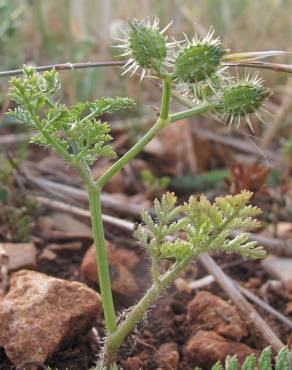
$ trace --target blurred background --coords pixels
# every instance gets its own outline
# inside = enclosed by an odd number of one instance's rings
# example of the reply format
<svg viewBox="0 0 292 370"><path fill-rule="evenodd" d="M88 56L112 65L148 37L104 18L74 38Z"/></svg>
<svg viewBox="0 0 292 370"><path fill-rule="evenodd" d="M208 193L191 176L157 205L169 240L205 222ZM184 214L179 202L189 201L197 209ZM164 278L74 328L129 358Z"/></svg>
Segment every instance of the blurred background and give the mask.
<svg viewBox="0 0 292 370"><path fill-rule="evenodd" d="M291 50L291 37L292 25L291 20L292 4L291 0L187 0L143 0L137 1L103 0L0 0L0 70L16 68L26 63L39 65L53 63L85 61L112 58L117 51L111 48L113 42L112 37L118 36L121 23L135 17L142 19L159 17L162 27L173 20L173 25L169 33L180 40L183 32L192 35L194 27L203 35L212 25L222 38L226 46L233 51L252 51L268 49ZM88 99L101 94L114 93L127 88L129 82L127 77L120 80L118 70L93 69L63 73L66 93L69 99ZM287 76L271 73L265 74L271 84L276 84L279 88L286 85ZM6 90L5 79L1 79L1 89ZM280 59L285 63L285 58ZM136 89L140 89L137 83Z"/></svg>
<svg viewBox="0 0 292 370"><path fill-rule="evenodd" d="M202 36L213 26L217 35L221 36L225 46L233 52L272 50L292 51L291 39L292 23L292 0L143 0L137 1L105 0L0 0L0 71L20 68L24 64L41 65L119 59L119 50L111 47L116 43L113 38L120 36L123 23L132 18L145 19L159 17L162 28L173 19L173 24L168 31L169 36L181 40L184 32L191 37L195 28ZM290 75L261 69L260 74L274 93L265 106L271 114L263 113L264 125L256 119L253 123L256 132L252 132L243 122L239 129L231 128L209 116L192 118L166 133L149 146L142 156L149 170L139 184L141 168L135 169L139 177L115 192L133 195L148 187L166 188L166 182L172 189L183 192L204 191L222 192L221 188L217 189L217 183L231 176L225 191L237 191L243 187L262 193L266 186L276 188L273 199L287 198L287 189L291 188L291 169L292 147L291 129L292 115L292 84ZM121 76L121 68L115 67L61 71L63 98L67 104L73 104L77 101L90 100L103 96L128 96L138 101L135 109L111 118L114 138L120 140L115 145L119 155L142 135L156 117L161 93L159 88L153 88L153 83L145 78L141 83L138 77ZM7 96L9 78L3 76L0 80L1 134L6 135L14 134L13 138L3 137L1 143L5 150L13 144L13 156L28 157L26 136L21 136L25 128L5 115L11 104ZM292 64L291 54L270 59L274 62ZM171 110L179 110L185 108L174 102ZM163 187L159 179L165 175L169 181L162 179ZM237 73L245 73L242 67ZM288 207L284 206L286 216ZM234 68L231 73L236 74Z"/></svg>

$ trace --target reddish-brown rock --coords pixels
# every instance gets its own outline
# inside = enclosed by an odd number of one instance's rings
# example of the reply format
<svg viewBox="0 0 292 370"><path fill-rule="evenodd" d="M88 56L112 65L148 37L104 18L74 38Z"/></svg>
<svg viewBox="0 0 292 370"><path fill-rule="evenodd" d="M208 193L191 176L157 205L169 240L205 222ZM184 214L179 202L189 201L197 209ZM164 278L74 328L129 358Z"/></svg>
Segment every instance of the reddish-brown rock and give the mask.
<svg viewBox="0 0 292 370"><path fill-rule="evenodd" d="M188 304L187 308L188 318L191 323L199 320L206 324L213 330L219 334L237 341L240 341L242 337L247 336L247 327L243 320L240 317L236 309L219 297L212 294L212 293L206 291L202 291L197 293L194 299Z"/></svg>
<svg viewBox="0 0 292 370"><path fill-rule="evenodd" d="M170 342L161 345L158 350L155 357L156 362L159 367L165 370L177 370L179 362L179 356L178 349L176 343L172 342Z"/></svg>
<svg viewBox="0 0 292 370"><path fill-rule="evenodd" d="M106 246L110 269L111 283L112 288L115 292L129 297L139 293L139 286L131 270L136 266L139 261L138 256L134 253L125 249L116 249L108 242L106 242ZM94 283L98 283L98 279L95 247L93 244L87 251L82 262L81 269L85 277L90 281Z"/></svg>
<svg viewBox="0 0 292 370"><path fill-rule="evenodd" d="M0 346L4 348L7 356L15 366L23 366L30 361L41 364L57 349L60 343L69 340L90 327L91 323L101 311L101 303L100 296L93 290L83 284L50 277L44 274L27 270L22 270L12 274L10 290L0 303Z"/></svg>
<svg viewBox="0 0 292 370"><path fill-rule="evenodd" d="M212 331L206 331L200 330L190 338L185 348L185 353L186 357L194 366L198 366L204 369L208 369L212 367L217 361L221 361L223 365L227 356L237 355L238 361L240 365L243 363L245 358L250 354L254 353L255 355L259 355L259 350L254 350L242 343L234 342L233 340L229 340Z"/></svg>
<svg viewBox="0 0 292 370"><path fill-rule="evenodd" d="M139 357L137 356L133 356L135 357L129 357L125 360L124 360L122 364L124 369L127 370L134 370L141 369L141 361Z"/></svg>

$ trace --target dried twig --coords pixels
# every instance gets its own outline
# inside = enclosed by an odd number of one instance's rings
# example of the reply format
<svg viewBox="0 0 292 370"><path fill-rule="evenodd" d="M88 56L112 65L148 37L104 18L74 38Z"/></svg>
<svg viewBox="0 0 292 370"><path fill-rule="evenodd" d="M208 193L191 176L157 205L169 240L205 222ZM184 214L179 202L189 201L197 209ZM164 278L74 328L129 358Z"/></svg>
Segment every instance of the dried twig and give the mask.
<svg viewBox="0 0 292 370"><path fill-rule="evenodd" d="M0 296L2 296L6 293L8 285L8 269L9 257L5 250L0 243Z"/></svg>
<svg viewBox="0 0 292 370"><path fill-rule="evenodd" d="M94 68L105 67L122 66L126 63L123 61L115 61L112 60L108 61L102 61L90 62L68 63L70 62L65 63L48 65L35 67L36 71L47 71L52 69L61 70L73 70L77 69ZM4 71L0 72L0 77L6 77L11 76L20 75L23 73L23 69L18 69L14 70Z"/></svg>
<svg viewBox="0 0 292 370"><path fill-rule="evenodd" d="M90 68L108 67L121 66L125 65L126 61L117 60L117 61L111 60L107 61L83 62L71 63L70 62L64 63L40 66L35 67L36 71L45 71L53 69L60 70L70 70ZM223 65L233 67L245 67L261 69L266 69L275 71L279 72L292 73L292 66L287 64L281 64L264 62L254 61L238 61L236 62L224 62ZM23 73L23 69L12 70L4 71L0 72L0 77L5 77L19 75Z"/></svg>
<svg viewBox="0 0 292 370"><path fill-rule="evenodd" d="M27 141L31 138L32 134L28 133L21 133L17 134L11 134L1 135L0 138L0 145L9 145L24 141L26 142Z"/></svg>
<svg viewBox="0 0 292 370"><path fill-rule="evenodd" d="M43 197L39 196L34 196L35 200L39 203L49 208L69 213L77 216L84 217L90 219L90 211L82 209L78 207L67 204L63 202L58 201ZM127 221L108 215L103 214L102 217L103 220L106 224L117 227L123 230L133 232L135 229L135 224L129 221Z"/></svg>
<svg viewBox="0 0 292 370"><path fill-rule="evenodd" d="M57 194L59 198L62 194L65 197L71 196L75 200L84 202L87 202L87 196L84 190L48 180L35 177L32 176L30 180L51 194ZM265 237L254 233L250 233L250 240L256 241L263 246L264 246L268 253L280 256L292 257L292 239L286 240ZM110 209L119 213L131 215L135 217L139 217L142 209L140 205L127 204L117 199L113 198L113 196L109 194L103 193L101 197L102 205L106 208ZM233 231L231 236L237 236L241 231Z"/></svg>
<svg viewBox="0 0 292 370"><path fill-rule="evenodd" d="M82 189L44 179L39 177L30 176L25 179L43 189L47 192L59 197L67 198L68 196L73 198L75 200L87 203L88 199L87 197L87 193ZM114 198L114 196L103 192L101 196L101 200L103 207L113 210L119 213L131 215L136 216L140 215L141 210L141 206L127 203L123 202L118 199Z"/></svg>
<svg viewBox="0 0 292 370"><path fill-rule="evenodd" d="M237 62L228 62L222 63L226 66L228 66L233 67L231 66L240 67L244 67L261 69L265 69L272 70L278 72L292 73L292 65L286 64L281 64L265 62L257 61L239 61Z"/></svg>

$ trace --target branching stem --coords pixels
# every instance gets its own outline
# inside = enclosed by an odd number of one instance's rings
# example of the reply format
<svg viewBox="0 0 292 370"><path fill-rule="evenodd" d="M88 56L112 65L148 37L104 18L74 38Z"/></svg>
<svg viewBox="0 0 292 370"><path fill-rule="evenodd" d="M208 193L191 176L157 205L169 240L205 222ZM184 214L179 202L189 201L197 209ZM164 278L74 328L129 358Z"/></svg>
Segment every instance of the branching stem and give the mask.
<svg viewBox="0 0 292 370"><path fill-rule="evenodd" d="M160 116L155 124L135 145L122 157L107 171L97 180L96 185L101 188L117 173L132 159L136 157L153 138L169 123L169 115L170 89L170 82L166 79L163 84L163 92Z"/></svg>
<svg viewBox="0 0 292 370"><path fill-rule="evenodd" d="M104 362L105 366L110 366L115 360L117 352L125 337L143 316L150 305L158 296L161 291L174 279L178 272L182 270L195 256L192 254L180 262L174 265L167 273L162 276L159 275L159 255L153 256L152 263L152 272L153 284L144 296L133 309L123 323L113 332L109 331L106 341ZM166 126L170 123L189 117L193 115L210 111L212 107L208 104L203 104L185 111L170 115L169 111L171 91L171 80L166 76L163 80L163 90L160 115L154 126L122 157L107 171L96 181L96 186L99 190L132 159L136 157L153 138Z"/></svg>

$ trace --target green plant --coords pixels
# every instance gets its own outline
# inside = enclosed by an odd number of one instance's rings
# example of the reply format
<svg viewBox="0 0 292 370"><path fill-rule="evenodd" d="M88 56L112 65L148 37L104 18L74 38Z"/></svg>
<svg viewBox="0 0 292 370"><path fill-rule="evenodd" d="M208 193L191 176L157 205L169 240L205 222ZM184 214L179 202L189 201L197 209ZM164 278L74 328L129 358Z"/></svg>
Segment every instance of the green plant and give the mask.
<svg viewBox="0 0 292 370"><path fill-rule="evenodd" d="M27 9L31 2L30 0L26 0L21 2L13 0L0 0L0 18L1 22L0 31L0 49L2 48L2 44L17 30L17 21Z"/></svg>
<svg viewBox="0 0 292 370"><path fill-rule="evenodd" d="M166 176L158 177L155 176L151 170L146 170L141 171L141 177L142 181L146 188L146 192L149 198L161 193L161 192L167 188L170 182L170 178Z"/></svg>
<svg viewBox="0 0 292 370"><path fill-rule="evenodd" d="M99 119L103 114L134 106L134 101L128 98L102 98L93 102L82 102L69 107L60 103L55 97L61 86L59 76L54 69L39 75L33 68L24 67L24 78L12 78L10 82L10 98L19 106L8 113L29 126L37 132L31 141L55 150L62 158L78 172L88 193L97 258L100 288L107 332L103 354L98 369L116 369L115 362L118 350L125 338L144 314L151 304L182 269L204 251L220 250L228 252L235 252L250 258L259 258L264 256L264 250L253 242L248 242L248 234L244 233L234 239L229 238L231 230L240 228L246 231L258 227L259 223L253 218L261 212L255 207L246 205L251 197L251 192L244 191L234 196L218 197L212 205L203 195L199 198L192 197L183 205L176 205L176 196L170 192L163 196L161 201L154 200L156 215L154 220L146 210L142 215L144 226L137 227L136 236L152 258L152 284L144 296L133 308L121 324L117 324L111 289L101 213L100 194L105 184L131 160L141 152L147 143L151 140L163 129L174 122L197 114L209 112L230 118L230 123L245 116L249 124L249 115L255 113L263 104L269 93L261 81L255 78L236 81L225 78L221 67L224 60L236 60L239 56L228 56L219 39L212 40L212 32L202 39L185 40L181 43L168 43L163 31L159 32L158 21L146 24L135 20L131 22L122 45L130 59L126 64L126 71L136 72L142 68L141 78L148 76L162 81L162 93L160 113L157 121L147 133L124 155L119 159L97 180L93 182L90 167L99 155L113 158L116 156L109 144L111 138L108 125ZM195 92L204 100L193 107L181 112L170 114L171 89L194 91L194 85L204 82L210 90L208 94ZM170 262L166 271L160 272L160 261L168 258Z"/></svg>
<svg viewBox="0 0 292 370"><path fill-rule="evenodd" d="M2 155L0 155L0 166L1 170L0 177L0 223L5 226L5 241L22 242L28 240L33 224L32 214L35 209L35 205L30 198L20 193L18 189L16 189L12 174L14 168L21 160L24 153L16 153L14 158L8 160Z"/></svg>
<svg viewBox="0 0 292 370"><path fill-rule="evenodd" d="M273 370L271 369L280 370L290 370L292 366L292 352L286 347L282 348L277 355L275 359L275 366L272 365L272 352L270 347L266 347L262 352L258 360L253 354L246 357L246 358L241 368L238 365L237 356L227 357L226 362L223 368L220 362L219 362L214 365L211 370L235 370L239 369L244 370ZM197 366L194 370L200 370Z"/></svg>

